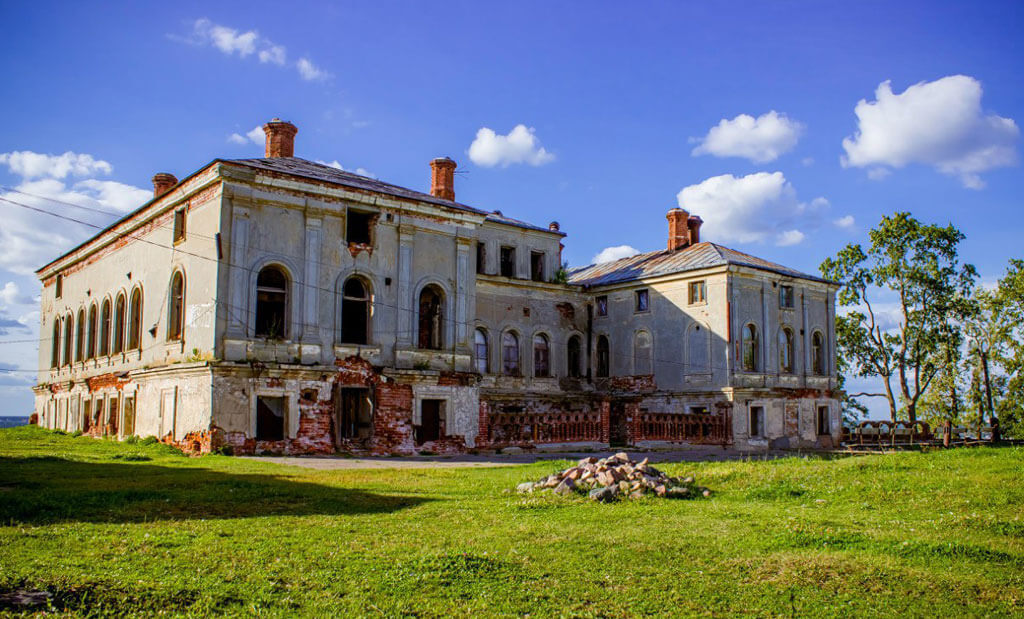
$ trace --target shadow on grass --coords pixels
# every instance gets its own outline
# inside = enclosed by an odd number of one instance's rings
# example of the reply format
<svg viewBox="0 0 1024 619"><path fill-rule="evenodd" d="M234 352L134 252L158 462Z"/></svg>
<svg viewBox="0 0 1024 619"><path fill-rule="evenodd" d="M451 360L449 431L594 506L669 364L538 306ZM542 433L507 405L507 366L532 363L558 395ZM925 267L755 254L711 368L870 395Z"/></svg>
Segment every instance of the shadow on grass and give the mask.
<svg viewBox="0 0 1024 619"><path fill-rule="evenodd" d="M70 522L125 523L161 520L224 519L266 516L353 515L391 512L418 505L430 499L416 496L378 494L362 490L318 484L270 474L236 474L196 468L163 466L155 464L108 462L85 462L45 456L20 458L0 457L0 525Z"/></svg>

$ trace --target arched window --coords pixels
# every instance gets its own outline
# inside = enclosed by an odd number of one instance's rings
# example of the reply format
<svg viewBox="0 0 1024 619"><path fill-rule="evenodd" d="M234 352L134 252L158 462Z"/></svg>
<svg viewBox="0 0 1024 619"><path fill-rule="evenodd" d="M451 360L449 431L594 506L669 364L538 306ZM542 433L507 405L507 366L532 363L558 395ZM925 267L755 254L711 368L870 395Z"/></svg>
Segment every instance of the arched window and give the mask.
<svg viewBox="0 0 1024 619"><path fill-rule="evenodd" d="M608 377L610 373L610 348L608 338L601 334L597 339L597 377Z"/></svg>
<svg viewBox="0 0 1024 619"><path fill-rule="evenodd" d="M652 374L652 343L650 334L646 331L639 331L635 334L634 343L634 375L647 375Z"/></svg>
<svg viewBox="0 0 1024 619"><path fill-rule="evenodd" d="M444 304L443 292L436 286L430 284L420 292L419 303L418 347L422 349L440 350L443 345L443 335L442 328L443 324Z"/></svg>
<svg viewBox="0 0 1024 619"><path fill-rule="evenodd" d="M64 320L64 340L63 361L65 366L70 366L72 362L73 341L74 325L74 320L72 314L67 314Z"/></svg>
<svg viewBox="0 0 1024 619"><path fill-rule="evenodd" d="M101 356L109 355L110 349L111 308L109 299L104 299L101 308L100 329L99 352Z"/></svg>
<svg viewBox="0 0 1024 619"><path fill-rule="evenodd" d="M271 265L263 268L257 276L256 289L256 303L255 336L271 339L286 339L287 335L288 285L288 279L281 267Z"/></svg>
<svg viewBox="0 0 1024 619"><path fill-rule="evenodd" d="M821 331L815 331L812 336L812 370L814 375L825 375L825 360L824 339Z"/></svg>
<svg viewBox="0 0 1024 619"><path fill-rule="evenodd" d="M127 349L130 350L140 349L141 339L142 296L141 288L136 288L132 293L130 302L129 321L128 340Z"/></svg>
<svg viewBox="0 0 1024 619"><path fill-rule="evenodd" d="M759 344L757 328L753 324L748 324L743 327L742 336L742 367L743 371L754 372L758 371Z"/></svg>
<svg viewBox="0 0 1024 619"><path fill-rule="evenodd" d="M87 349L86 358L92 359L96 357L97 343L97 334L98 318L96 305L94 303L90 306L88 318L88 326Z"/></svg>
<svg viewBox="0 0 1024 619"><path fill-rule="evenodd" d="M361 279L352 276L343 285L341 337L342 343L368 345L370 338L371 301L367 286Z"/></svg>
<svg viewBox="0 0 1024 619"><path fill-rule="evenodd" d="M83 359L85 349L86 327L86 317L85 310L81 309L78 313L77 320L75 347L75 362L81 362Z"/></svg>
<svg viewBox="0 0 1024 619"><path fill-rule="evenodd" d="M57 369L60 365L61 328L61 322L59 317L54 319L52 334L51 351L51 368Z"/></svg>
<svg viewBox="0 0 1024 619"><path fill-rule="evenodd" d="M477 373L484 374L489 372L488 340L486 332L480 328L476 328L474 334L474 362Z"/></svg>
<svg viewBox="0 0 1024 619"><path fill-rule="evenodd" d="M502 337L502 370L504 375L511 376L520 376L520 371L519 342L516 334L512 332L505 332Z"/></svg>
<svg viewBox="0 0 1024 619"><path fill-rule="evenodd" d="M126 310L126 302L124 294L119 294L116 299L114 317L114 327L112 345L112 353L115 354L122 352L124 345Z"/></svg>
<svg viewBox="0 0 1024 619"><path fill-rule="evenodd" d="M779 332L779 339L778 343L779 349L779 370L783 373L793 373L794 369L793 332L789 327L783 327Z"/></svg>
<svg viewBox="0 0 1024 619"><path fill-rule="evenodd" d="M574 335L569 338L567 345L567 376L578 379L581 375L581 349L580 336Z"/></svg>
<svg viewBox="0 0 1024 619"><path fill-rule="evenodd" d="M695 324L690 327L687 337L687 372L694 373L706 373L710 372L710 330L705 326L699 324Z"/></svg>
<svg viewBox="0 0 1024 619"><path fill-rule="evenodd" d="M548 338L542 334L536 334L533 339L534 363L534 377L548 377L550 374L550 355Z"/></svg>
<svg viewBox="0 0 1024 619"><path fill-rule="evenodd" d="M172 277L169 292L167 340L178 340L182 338L183 332L185 283L182 271L176 271Z"/></svg>

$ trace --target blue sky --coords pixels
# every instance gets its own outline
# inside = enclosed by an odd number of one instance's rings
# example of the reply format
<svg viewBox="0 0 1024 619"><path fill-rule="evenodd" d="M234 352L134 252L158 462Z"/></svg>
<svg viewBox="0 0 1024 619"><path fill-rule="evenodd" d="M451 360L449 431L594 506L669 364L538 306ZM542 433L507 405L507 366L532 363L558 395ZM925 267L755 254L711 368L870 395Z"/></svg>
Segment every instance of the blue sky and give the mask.
<svg viewBox="0 0 1024 619"><path fill-rule="evenodd" d="M427 191L430 158L447 155L460 162L455 193L461 202L542 224L557 219L567 234L565 256L573 266L587 264L605 248L625 245L643 251L665 246L665 213L688 186L686 208L705 218L704 238L814 273L821 260L849 241L862 240L881 215L906 208L925 221L953 222L968 235L962 253L989 281L1000 276L1010 255L1019 256L1022 226L1019 123L1024 119L1022 31L1024 3L915 2L389 3L302 5L271 3L50 4L6 2L0 8L7 30L0 58L6 96L0 98L0 196L81 216L82 212L50 198L115 212L129 210L150 187L149 178L161 170L183 177L215 157L262 156L262 147L244 136L274 115L298 125L296 155L362 170L393 183ZM38 330L32 270L85 236L85 227L52 235L54 222L0 201L0 341L32 339ZM32 376L15 372L0 376L0 414L28 411ZM33 344L0 344L0 368L33 369L37 362ZM114 218L92 213L98 225Z"/></svg>

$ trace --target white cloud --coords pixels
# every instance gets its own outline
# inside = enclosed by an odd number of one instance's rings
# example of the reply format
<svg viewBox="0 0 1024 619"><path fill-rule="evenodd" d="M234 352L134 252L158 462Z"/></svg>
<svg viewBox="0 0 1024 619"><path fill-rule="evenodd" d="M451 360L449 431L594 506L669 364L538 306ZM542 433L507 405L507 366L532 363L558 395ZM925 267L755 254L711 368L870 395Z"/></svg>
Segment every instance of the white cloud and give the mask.
<svg viewBox="0 0 1024 619"><path fill-rule="evenodd" d="M285 47L278 45L272 45L266 49L261 50L258 55L260 62L265 63L271 63L280 66L284 66L286 63L286 51Z"/></svg>
<svg viewBox="0 0 1024 619"><path fill-rule="evenodd" d="M717 126L711 128L704 138L691 138L691 142L700 142L692 151L693 156L708 154L718 157L740 157L749 159L756 163L766 163L774 160L795 146L804 128L801 123L791 120L785 115L773 110L756 118L743 113L730 120L722 119Z"/></svg>
<svg viewBox="0 0 1024 619"><path fill-rule="evenodd" d="M800 202L791 183L786 180L782 172L760 172L741 177L722 175L709 178L697 184L684 187L677 195L679 206L700 217L706 222L701 232L710 238L742 243L756 243L774 239L779 246L798 244L805 238L804 229L816 229L821 223L822 214L830 208L828 201L822 197L815 198L808 203Z"/></svg>
<svg viewBox="0 0 1024 619"><path fill-rule="evenodd" d="M240 57L244 58L254 53L260 38L257 31L252 30L241 33L236 29L212 23L209 19L203 18L195 20L193 27L193 34L197 40L210 43L225 54L230 55L237 53Z"/></svg>
<svg viewBox="0 0 1024 619"><path fill-rule="evenodd" d="M299 59L296 65L298 72L303 79L309 81L321 81L330 77L330 74L315 65L307 58L304 57Z"/></svg>
<svg viewBox="0 0 1024 619"><path fill-rule="evenodd" d="M492 167L499 165L506 167L511 164L524 163L534 166L539 166L554 161L555 157L541 146L532 128L519 124L506 135L500 135L486 127L479 129L467 152L471 160L478 165L485 167Z"/></svg>
<svg viewBox="0 0 1024 619"><path fill-rule="evenodd" d="M7 153L0 153L0 164L7 166L12 173L27 179L46 177L62 179L69 175L81 177L97 174L108 174L112 172L112 167L108 162L96 159L89 154L79 154L69 151L61 155L54 155L24 151L16 151Z"/></svg>
<svg viewBox="0 0 1024 619"><path fill-rule="evenodd" d="M241 31L237 29L214 23L205 17L194 21L192 33L187 37L170 36L173 40L195 45L210 45L229 56L237 56L244 59L254 54L261 64L271 64L282 67L289 66L287 48L260 35L257 30ZM309 58L303 57L292 65L303 80L311 81L325 80L331 77L330 73L314 64ZM229 139L237 142L236 136L242 137L238 134L232 134Z"/></svg>
<svg viewBox="0 0 1024 619"><path fill-rule="evenodd" d="M87 179L74 184L72 190L93 199L101 205L111 207L121 212L126 213L137 208L150 200L153 196L153 191L114 181L105 180Z"/></svg>
<svg viewBox="0 0 1024 619"><path fill-rule="evenodd" d="M336 160L329 162L322 160L316 160L318 163L344 171L348 171L358 175L376 179L378 177L362 167L358 167L353 170L346 169Z"/></svg>
<svg viewBox="0 0 1024 619"><path fill-rule="evenodd" d="M265 144L265 133L262 126L257 126L243 135L236 132L229 135L228 140L229 142L241 145L246 144L250 142L254 144L261 145Z"/></svg>
<svg viewBox="0 0 1024 619"><path fill-rule="evenodd" d="M602 250L592 258L592 263L595 264L609 262L635 255L640 253L639 250L628 245L615 246L609 247Z"/></svg>
<svg viewBox="0 0 1024 619"><path fill-rule="evenodd" d="M14 305L23 305L32 303L32 299L21 293L20 289L16 283L12 281L8 281L0 291L0 302L4 307Z"/></svg>
<svg viewBox="0 0 1024 619"><path fill-rule="evenodd" d="M233 133L228 136L229 142L241 145L247 144L248 142L247 138L237 133Z"/></svg>
<svg viewBox="0 0 1024 619"><path fill-rule="evenodd" d="M855 224L855 218L851 215L847 215L836 219L833 221L834 225L840 228L848 229L853 227Z"/></svg>
<svg viewBox="0 0 1024 619"><path fill-rule="evenodd" d="M858 130L855 135L844 139L842 144L846 154L840 159L844 166L872 168L868 176L877 179L882 166L900 168L913 163L928 164L944 174L958 177L966 187L978 189L984 186L979 174L990 169L1012 165L1017 161L1016 143L1020 132L1014 120L993 114L986 114L981 108L982 86L975 78L956 74L931 82L920 82L895 95L888 80L877 87L874 102L859 101L854 110L858 120Z"/></svg>

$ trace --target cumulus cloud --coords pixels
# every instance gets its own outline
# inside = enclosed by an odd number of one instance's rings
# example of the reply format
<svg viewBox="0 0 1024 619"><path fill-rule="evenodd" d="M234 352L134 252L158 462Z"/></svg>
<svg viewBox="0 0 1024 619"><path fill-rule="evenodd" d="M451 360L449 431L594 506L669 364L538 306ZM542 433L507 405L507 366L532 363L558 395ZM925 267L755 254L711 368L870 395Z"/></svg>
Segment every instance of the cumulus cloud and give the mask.
<svg viewBox="0 0 1024 619"><path fill-rule="evenodd" d="M265 142L265 133L262 126L257 126L243 135L236 132L229 135L228 140L229 142L242 145L252 142L251 143L259 145L263 145Z"/></svg>
<svg viewBox="0 0 1024 619"><path fill-rule="evenodd" d="M596 264L609 262L635 255L640 253L638 249L628 245L620 245L606 248L602 250L592 258L592 263Z"/></svg>
<svg viewBox="0 0 1024 619"><path fill-rule="evenodd" d="M283 46L277 45L271 45L271 46L260 51L258 55L260 62L265 63L271 63L280 66L284 66L286 63L286 50Z"/></svg>
<svg viewBox="0 0 1024 619"><path fill-rule="evenodd" d="M534 166L540 166L554 161L555 156L543 148L535 134L535 130L519 123L506 135L501 135L486 127L479 129L468 150L469 157L476 164L485 167L501 166L506 167L511 164L524 163Z"/></svg>
<svg viewBox="0 0 1024 619"><path fill-rule="evenodd" d="M900 168L913 163L929 165L942 173L959 178L965 187L979 189L985 185L979 174L990 169L1013 165L1017 160L1016 144L1020 131L1014 120L984 112L981 105L982 85L973 78L961 74L913 85L900 94L893 93L890 82L886 80L877 87L874 101L860 100L854 110L859 123L856 134L843 140L844 155L840 162L847 167L866 167L870 178L878 179L892 168Z"/></svg>
<svg viewBox="0 0 1024 619"><path fill-rule="evenodd" d="M819 197L807 202L800 201L794 188L781 172L760 172L740 177L728 174L709 178L697 184L684 187L677 195L679 206L700 217L706 222L703 229L708 237L728 242L757 243L773 240L778 246L796 245L806 238L804 230L820 227L823 214L831 208L827 199Z"/></svg>
<svg viewBox="0 0 1024 619"><path fill-rule="evenodd" d="M746 114L740 114L731 120L723 119L702 138L691 138L691 142L699 143L692 151L693 156L708 154L718 157L740 157L749 159L757 164L773 161L796 145L804 128L802 124L791 119L773 110L756 118Z"/></svg>
<svg viewBox="0 0 1024 619"><path fill-rule="evenodd" d="M7 166L12 173L26 179L47 177L61 179L70 175L80 177L98 174L108 174L112 172L112 167L108 162L96 159L89 154L79 154L69 151L61 155L56 155L37 153L30 151L15 151L6 153L0 153L0 164Z"/></svg>
<svg viewBox="0 0 1024 619"><path fill-rule="evenodd" d="M836 219L833 221L834 225L840 228L848 229L853 227L855 224L855 218L851 215L847 215Z"/></svg>
<svg viewBox="0 0 1024 619"><path fill-rule="evenodd" d="M331 77L330 73L317 66L308 57L303 57L294 63L289 64L287 48L260 35L257 30L242 30L214 23L205 17L193 21L193 29L188 37L171 36L173 40L195 45L209 45L230 56L236 56L243 59L254 55L260 63L281 66L292 66L305 81L322 81ZM233 142L238 134L233 134L230 138Z"/></svg>
<svg viewBox="0 0 1024 619"><path fill-rule="evenodd" d="M376 179L378 177L364 168L360 167L351 170L344 167L336 160L329 162L322 160L315 160L320 164L335 168L339 170L351 172L358 175Z"/></svg>
<svg viewBox="0 0 1024 619"><path fill-rule="evenodd" d="M304 57L299 59L296 66L300 75L304 80L311 81L321 81L330 77L330 74L315 65L307 58Z"/></svg>

